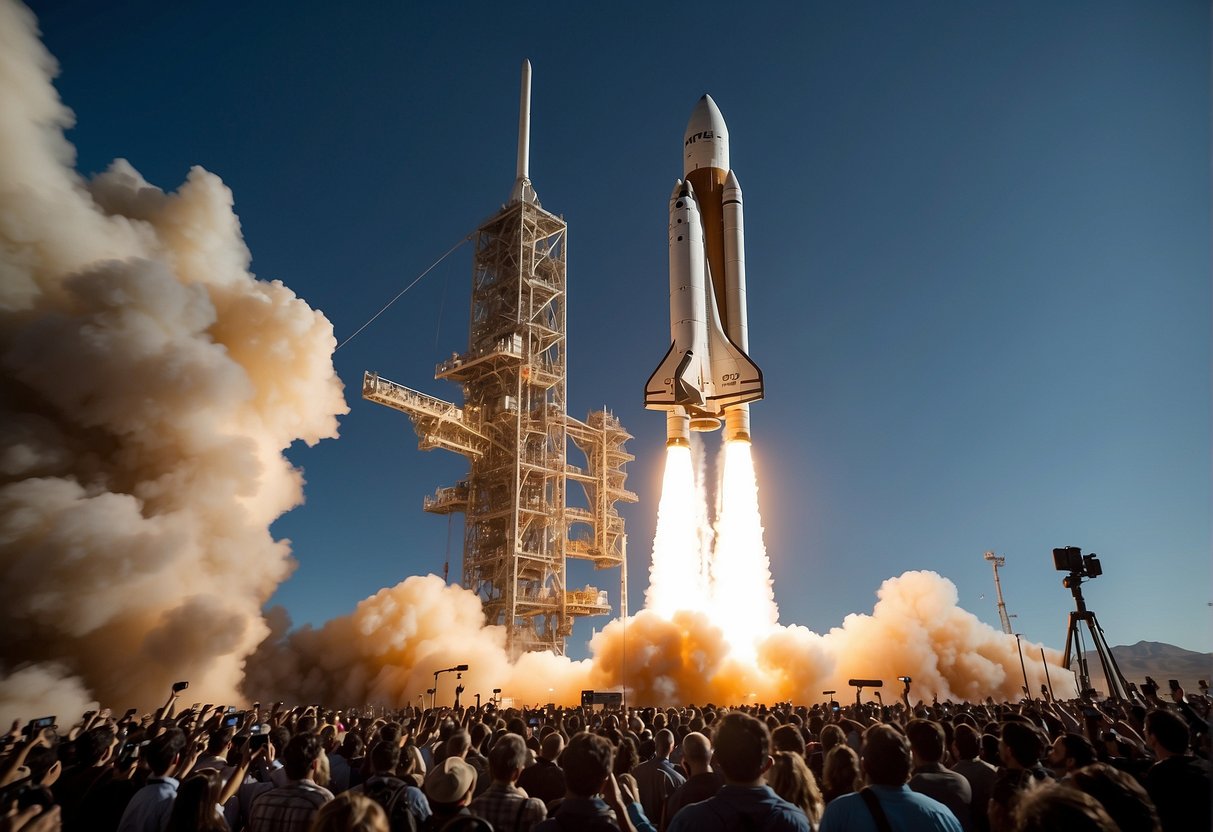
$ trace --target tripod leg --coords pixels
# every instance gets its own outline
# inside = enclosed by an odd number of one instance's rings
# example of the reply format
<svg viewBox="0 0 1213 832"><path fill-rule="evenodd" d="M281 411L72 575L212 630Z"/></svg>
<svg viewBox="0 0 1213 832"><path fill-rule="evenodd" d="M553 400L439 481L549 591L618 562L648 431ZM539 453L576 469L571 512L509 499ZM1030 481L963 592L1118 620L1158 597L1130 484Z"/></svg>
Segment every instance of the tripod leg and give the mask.
<svg viewBox="0 0 1213 832"><path fill-rule="evenodd" d="M1071 667L1072 647L1075 641L1076 631L1074 613L1070 613L1068 617L1068 623L1065 648L1063 656L1063 664L1067 669Z"/></svg>
<svg viewBox="0 0 1213 832"><path fill-rule="evenodd" d="M1103 634L1102 628L1096 618L1094 612L1090 612L1087 621L1089 629L1102 665L1109 689L1109 695L1119 699L1127 699L1127 683L1116 662Z"/></svg>

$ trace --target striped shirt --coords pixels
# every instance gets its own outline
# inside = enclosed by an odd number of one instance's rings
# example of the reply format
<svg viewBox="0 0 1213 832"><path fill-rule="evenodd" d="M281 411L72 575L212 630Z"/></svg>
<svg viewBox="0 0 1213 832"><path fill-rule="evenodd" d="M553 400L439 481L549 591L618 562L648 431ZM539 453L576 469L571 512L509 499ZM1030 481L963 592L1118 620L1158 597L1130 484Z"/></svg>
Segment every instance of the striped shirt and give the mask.
<svg viewBox="0 0 1213 832"><path fill-rule="evenodd" d="M334 798L331 792L308 779L288 782L285 786L271 789L258 796L252 805L248 832L308 832L315 815L322 806Z"/></svg>
<svg viewBox="0 0 1213 832"><path fill-rule="evenodd" d="M525 791L512 784L494 781L490 787L481 795L473 800L469 808L472 813L490 822L496 832L529 832L533 826L546 818L547 811L543 802L535 798L530 798Z"/></svg>

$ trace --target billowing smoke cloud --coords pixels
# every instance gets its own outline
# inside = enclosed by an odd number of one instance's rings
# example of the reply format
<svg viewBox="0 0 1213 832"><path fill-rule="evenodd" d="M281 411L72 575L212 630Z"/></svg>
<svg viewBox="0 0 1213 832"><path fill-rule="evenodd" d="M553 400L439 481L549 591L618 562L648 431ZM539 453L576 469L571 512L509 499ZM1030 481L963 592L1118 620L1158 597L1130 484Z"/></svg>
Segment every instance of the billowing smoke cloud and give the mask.
<svg viewBox="0 0 1213 832"><path fill-rule="evenodd" d="M263 701L287 698L293 701L397 706L427 702L434 671L467 662L465 705L478 692L487 697L494 687L519 704L576 703L581 689L628 689L631 704L713 703L736 704L754 701L820 701L822 690L836 690L845 701L848 678L884 679L884 699L891 704L901 695L897 676L912 676L911 700L1019 699L1023 680L1015 639L987 625L957 605L957 591L953 583L933 572L908 572L883 584L871 615L849 615L842 625L821 636L797 625L768 627L755 656L731 647L722 618L695 611L677 611L667 618L650 609L608 624L591 642L592 659L576 662L549 654L531 653L510 664L501 627L485 627L479 602L469 590L445 585L437 576L413 577L360 603L352 615L290 632L283 612L276 612L275 633L249 661L248 694ZM1060 656L1049 649L1052 682L1059 698L1074 695L1073 678L1056 666ZM1024 642L1029 681L1035 691L1046 680L1037 646ZM443 675L436 701L450 705L456 680Z"/></svg>
<svg viewBox="0 0 1213 832"><path fill-rule="evenodd" d="M31 713L26 704L55 689L60 711L82 710L93 698L115 707L152 705L163 698L172 680L189 677L199 700L222 701L236 698L244 660L269 632L259 608L291 569L288 542L273 540L268 525L302 500L302 477L281 454L291 443L336 436L336 416L347 411L330 359L335 343L330 323L280 283L254 279L230 192L215 175L195 167L175 194L151 186L123 159L89 183L74 173L74 150L62 133L73 121L51 84L57 65L38 40L35 21L27 9L5 0L0 7L0 419L0 579L7 592L0 608L0 720Z"/></svg>
<svg viewBox="0 0 1213 832"><path fill-rule="evenodd" d="M726 703L785 701L820 701L822 690L837 690L844 699L850 678L882 679L884 699L890 704L902 694L898 676L912 677L911 700L979 700L991 695L998 701L1019 699L1023 680L1015 637L994 629L958 606L956 586L934 572L912 571L883 582L871 615L850 614L841 626L822 636L800 626L772 626L761 640L754 661L730 649L723 618L680 612L668 620L646 610L628 621L612 621L592 643L599 683L629 686L637 704L666 704L671 702ZM1050 679L1059 698L1075 695L1073 677L1057 666L1061 660L1056 651L1045 650L1051 664ZM1023 642L1029 683L1034 692L1047 679L1039 657L1040 646Z"/></svg>
<svg viewBox="0 0 1213 832"><path fill-rule="evenodd" d="M275 633L249 661L245 687L250 696L263 702L288 697L294 701L397 706L430 702L424 692L434 685L434 672L462 663L470 666L460 682L468 689L461 702L471 704L477 692L487 698L495 687L520 705L578 701L593 672L589 661L575 662L547 653L527 653L511 665L505 647L505 629L485 625L480 601L475 594L430 575L410 578L359 603L353 614L329 621L317 630L307 626L288 633L285 613L276 610ZM450 705L458 680L451 674L441 677L437 702Z"/></svg>

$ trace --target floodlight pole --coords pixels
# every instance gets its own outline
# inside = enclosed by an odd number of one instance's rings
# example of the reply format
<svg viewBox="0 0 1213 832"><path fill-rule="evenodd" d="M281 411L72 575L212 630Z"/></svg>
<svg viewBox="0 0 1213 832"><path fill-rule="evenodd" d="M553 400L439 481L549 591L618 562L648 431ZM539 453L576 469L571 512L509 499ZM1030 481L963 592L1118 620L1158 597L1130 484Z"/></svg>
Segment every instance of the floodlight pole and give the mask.
<svg viewBox="0 0 1213 832"><path fill-rule="evenodd" d="M1023 689L1025 694L1031 701L1035 698L1032 696L1026 671L1026 665L1024 659L1021 640L1022 634L1016 632L1014 635L1016 639L1018 652L1022 670L1024 683Z"/></svg>

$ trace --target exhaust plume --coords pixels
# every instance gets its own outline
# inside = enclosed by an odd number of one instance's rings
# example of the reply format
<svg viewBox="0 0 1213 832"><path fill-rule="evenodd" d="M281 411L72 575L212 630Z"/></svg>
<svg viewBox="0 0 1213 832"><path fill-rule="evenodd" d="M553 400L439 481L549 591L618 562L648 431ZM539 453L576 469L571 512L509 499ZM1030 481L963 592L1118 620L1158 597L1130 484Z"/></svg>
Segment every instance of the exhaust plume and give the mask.
<svg viewBox="0 0 1213 832"><path fill-rule="evenodd" d="M269 524L302 500L302 476L281 454L292 443L336 436L336 416L348 412L330 359L335 343L330 323L282 284L254 278L229 189L213 174L195 167L176 193L161 192L122 159L90 182L74 172L75 151L62 133L74 120L50 83L58 68L37 37L35 20L27 8L0 1L0 423L0 581L8 588L0 619L5 638L0 659L0 720L31 713L28 705L54 686L62 714L82 711L93 700L148 708L165 698L170 683L187 677L200 700L236 701L244 660L269 632L259 608L291 570L289 543L270 536Z"/></svg>

